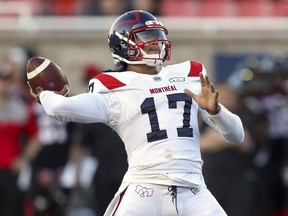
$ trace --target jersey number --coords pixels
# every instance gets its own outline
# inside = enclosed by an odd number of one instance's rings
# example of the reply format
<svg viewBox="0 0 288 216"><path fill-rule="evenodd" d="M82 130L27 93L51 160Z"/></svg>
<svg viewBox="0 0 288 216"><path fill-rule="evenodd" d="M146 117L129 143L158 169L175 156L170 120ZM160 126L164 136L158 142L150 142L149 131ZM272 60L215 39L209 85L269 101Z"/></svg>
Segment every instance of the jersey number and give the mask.
<svg viewBox="0 0 288 216"><path fill-rule="evenodd" d="M190 117L192 101L191 97L190 97L184 93L177 93L175 94L167 95L168 103L168 108L171 109L176 109L177 107L177 102L179 101L183 101L185 102L184 106L183 119L183 127L179 128L177 128L177 131L178 137L193 137L193 130L190 126ZM160 131L158 118L155 105L154 99L155 98L151 97L145 99L141 105L141 108L142 114L148 114L151 127L151 132L146 134L148 135L147 136L148 142L151 142L168 138L166 129L161 130Z"/></svg>

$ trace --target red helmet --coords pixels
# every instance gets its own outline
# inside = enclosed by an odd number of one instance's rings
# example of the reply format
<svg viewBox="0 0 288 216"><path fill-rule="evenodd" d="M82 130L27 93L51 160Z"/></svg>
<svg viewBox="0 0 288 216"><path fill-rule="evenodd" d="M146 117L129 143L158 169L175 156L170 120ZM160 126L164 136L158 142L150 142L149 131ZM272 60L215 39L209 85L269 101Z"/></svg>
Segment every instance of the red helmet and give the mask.
<svg viewBox="0 0 288 216"><path fill-rule="evenodd" d="M150 66L154 66L161 65L166 60L170 60L171 50L171 42L167 40L166 36L168 32L164 25L160 22L151 14L147 12L140 10L133 10L125 13L117 18L111 27L108 37L108 42L110 49L112 55L114 59L114 62L117 66L120 62L122 65L129 64L145 64Z"/></svg>

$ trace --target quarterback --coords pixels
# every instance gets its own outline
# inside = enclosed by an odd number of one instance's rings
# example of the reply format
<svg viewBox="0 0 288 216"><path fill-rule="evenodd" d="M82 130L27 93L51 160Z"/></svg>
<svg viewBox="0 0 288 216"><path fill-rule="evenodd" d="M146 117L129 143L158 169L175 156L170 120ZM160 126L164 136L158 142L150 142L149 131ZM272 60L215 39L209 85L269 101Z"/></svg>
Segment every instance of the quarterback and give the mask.
<svg viewBox="0 0 288 216"><path fill-rule="evenodd" d="M199 116L226 141L237 145L243 141L244 135L242 123L239 117L228 110L218 102L218 91L210 81L203 64L189 60L176 64L163 66L163 62L170 60L171 50L171 43L166 36L168 32L164 25L148 12L136 10L125 13L117 18L111 27L108 37L108 42L115 65L116 70L103 72L89 81L88 92L70 97L63 96L68 88L64 88L61 92L43 91L37 95L31 94L40 101L47 114L61 121L71 121L85 123L101 122L106 124L115 130L124 142L129 166L118 191L105 212L105 216L211 216L225 216L225 212L207 188L202 175L202 161L200 151L200 136L198 122Z"/></svg>

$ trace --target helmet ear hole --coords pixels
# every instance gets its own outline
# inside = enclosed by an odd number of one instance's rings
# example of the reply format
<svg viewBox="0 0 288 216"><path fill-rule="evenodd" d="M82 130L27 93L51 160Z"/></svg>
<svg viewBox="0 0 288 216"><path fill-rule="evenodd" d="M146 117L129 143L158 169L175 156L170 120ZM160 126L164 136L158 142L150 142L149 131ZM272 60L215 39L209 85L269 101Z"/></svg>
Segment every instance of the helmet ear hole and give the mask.
<svg viewBox="0 0 288 216"><path fill-rule="evenodd" d="M131 58L138 57L140 55L140 51L137 49L129 49L128 52L128 56L133 57Z"/></svg>
<svg viewBox="0 0 288 216"><path fill-rule="evenodd" d="M122 46L120 45L116 45L115 48L120 52L122 52Z"/></svg>
<svg viewBox="0 0 288 216"><path fill-rule="evenodd" d="M128 56L135 56L135 50L128 50Z"/></svg>

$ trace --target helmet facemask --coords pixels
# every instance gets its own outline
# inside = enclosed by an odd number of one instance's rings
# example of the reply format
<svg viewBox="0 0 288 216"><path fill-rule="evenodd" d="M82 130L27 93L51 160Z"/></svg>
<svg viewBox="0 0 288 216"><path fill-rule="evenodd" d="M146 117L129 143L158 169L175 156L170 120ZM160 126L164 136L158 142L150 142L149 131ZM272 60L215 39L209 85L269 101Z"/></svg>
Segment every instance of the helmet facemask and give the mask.
<svg viewBox="0 0 288 216"><path fill-rule="evenodd" d="M145 64L151 66L158 66L163 64L165 60L170 60L171 52L171 45L170 41L166 39L167 30L163 26L157 25L158 26L153 25L153 27L143 26L133 29L129 33L125 32L120 33L116 31L114 39L119 40L118 44L119 44L123 47L118 47L119 52L127 51L126 58L121 57L121 56L116 54L115 49L112 55L115 59L114 63L117 65L120 61L130 64Z"/></svg>
<svg viewBox="0 0 288 216"><path fill-rule="evenodd" d="M133 29L129 32L128 39L129 48L128 51L128 56L133 60L128 62L130 64L145 64L151 66L155 66L162 65L164 61L169 60L171 53L171 43L167 40L166 36L167 30L161 26L156 25L158 27L152 26L154 27L148 27L146 26L138 28Z"/></svg>

